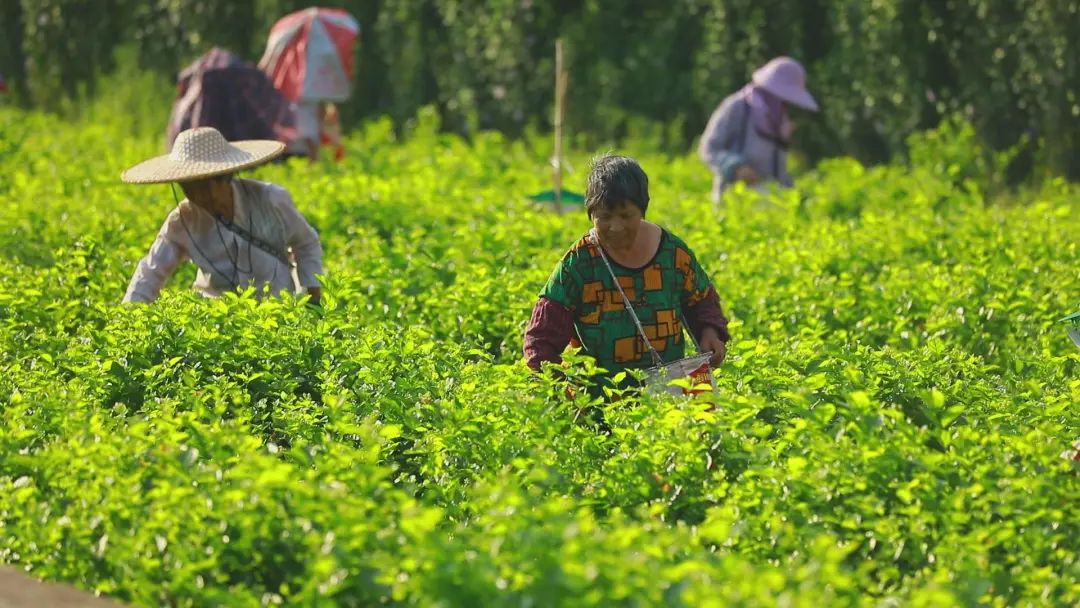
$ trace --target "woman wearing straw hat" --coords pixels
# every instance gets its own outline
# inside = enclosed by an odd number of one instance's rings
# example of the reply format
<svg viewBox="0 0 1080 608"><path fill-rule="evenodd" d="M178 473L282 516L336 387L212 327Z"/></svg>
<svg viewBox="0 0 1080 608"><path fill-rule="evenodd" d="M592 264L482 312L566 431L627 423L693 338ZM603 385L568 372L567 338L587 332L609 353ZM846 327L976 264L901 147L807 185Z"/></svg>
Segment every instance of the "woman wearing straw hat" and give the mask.
<svg viewBox="0 0 1080 608"><path fill-rule="evenodd" d="M775 181L786 187L791 186L792 182L787 170L787 151L794 128L787 111L789 105L817 112L817 103L806 88L806 74L800 63L788 57L777 57L753 73L751 82L739 91L727 97L712 114L699 144L699 155L714 173L712 197L714 202L719 202L724 189L734 181L742 181L752 186L768 181Z"/></svg>
<svg viewBox="0 0 1080 608"><path fill-rule="evenodd" d="M298 211L288 191L274 184L233 177L235 172L267 162L283 152L284 143L266 140L227 142L217 129L202 127L180 132L169 154L147 160L125 171L121 178L124 182L145 184L178 182L186 197L167 217L148 253L139 263L130 281L124 301L150 302L156 299L162 287L184 260L192 260L199 268L193 287L206 297L216 297L224 292L254 286L258 293L306 292L314 304L319 302L321 294L317 275L322 274L322 249L317 234Z"/></svg>

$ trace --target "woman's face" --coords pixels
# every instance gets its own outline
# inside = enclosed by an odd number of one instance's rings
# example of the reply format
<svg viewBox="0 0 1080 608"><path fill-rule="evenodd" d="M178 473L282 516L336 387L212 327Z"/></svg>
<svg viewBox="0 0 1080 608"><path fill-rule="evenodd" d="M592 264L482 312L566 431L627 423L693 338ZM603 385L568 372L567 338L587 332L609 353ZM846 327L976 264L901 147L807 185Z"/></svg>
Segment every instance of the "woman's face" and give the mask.
<svg viewBox="0 0 1080 608"><path fill-rule="evenodd" d="M610 209L597 209L591 216L592 222L602 244L607 248L616 249L629 249L635 244L637 235L643 220L643 216L639 208L631 202L625 201L620 205Z"/></svg>
<svg viewBox="0 0 1080 608"><path fill-rule="evenodd" d="M231 187L229 177L225 176L223 177L213 177L192 181L180 182L181 188L188 199L193 202L207 202L221 200L228 197L227 189Z"/></svg>

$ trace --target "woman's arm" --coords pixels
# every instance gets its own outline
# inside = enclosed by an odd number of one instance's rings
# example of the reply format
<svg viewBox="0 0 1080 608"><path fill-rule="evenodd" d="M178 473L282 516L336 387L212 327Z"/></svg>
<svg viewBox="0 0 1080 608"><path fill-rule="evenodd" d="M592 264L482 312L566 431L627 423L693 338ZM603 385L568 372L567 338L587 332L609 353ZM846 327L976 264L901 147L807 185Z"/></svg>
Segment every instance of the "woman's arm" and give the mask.
<svg viewBox="0 0 1080 608"><path fill-rule="evenodd" d="M727 327L729 322L723 314L716 291L711 285L705 296L692 305L684 306L683 313L688 325L688 330L696 337L701 350L714 352L710 363L715 366L720 364L726 356L726 344L730 339L730 334Z"/></svg>
<svg viewBox="0 0 1080 608"><path fill-rule="evenodd" d="M540 297L533 310L531 318L525 333L523 349L525 358L529 367L538 371L544 361L561 363L561 354L569 343L573 332L574 315L572 309L545 297Z"/></svg>
<svg viewBox="0 0 1080 608"><path fill-rule="evenodd" d="M162 229L155 240L146 256L140 260L127 288L123 302L151 302L157 299L162 288L175 271L179 265L189 258L183 248L165 236L166 228Z"/></svg>
<svg viewBox="0 0 1080 608"><path fill-rule="evenodd" d="M731 338L728 329L728 321L722 311L718 296L714 288L710 285L705 296L693 305L685 306L683 311L690 330L694 336L700 338L707 328L712 328L720 339L726 342Z"/></svg>
<svg viewBox="0 0 1080 608"><path fill-rule="evenodd" d="M321 292L317 276L323 273L322 257L323 252L318 234L297 209L288 191L278 187L278 201L285 227L287 245L292 249L297 265L297 276L301 285L311 295L313 303L318 303Z"/></svg>
<svg viewBox="0 0 1080 608"><path fill-rule="evenodd" d="M578 247L585 241L579 241L578 245L565 254L555 268L541 292L525 333L523 348L526 361L530 368L538 371L544 361L556 363L561 362L561 354L571 340L574 330L575 311L582 299L583 280L577 269L581 252Z"/></svg>
<svg viewBox="0 0 1080 608"><path fill-rule="evenodd" d="M699 156L710 167L729 181L736 178L736 170L747 162L742 149L744 142L747 116L746 105L739 96L728 97L713 113L702 136L699 146Z"/></svg>
<svg viewBox="0 0 1080 608"><path fill-rule="evenodd" d="M706 295L694 304L689 306L684 306L684 316L691 332L697 339L699 348L704 352L712 352L711 365L718 366L726 357L726 343L731 339L727 328L728 322L721 309L718 296L711 285Z"/></svg>
<svg viewBox="0 0 1080 608"><path fill-rule="evenodd" d="M719 365L726 355L726 342L731 338L727 328L728 322L721 309L718 295L712 282L692 251L680 241L675 257L676 266L684 278L680 300L683 317L687 324L687 328L698 341L698 346L703 352L710 351L714 354L711 360L713 365Z"/></svg>

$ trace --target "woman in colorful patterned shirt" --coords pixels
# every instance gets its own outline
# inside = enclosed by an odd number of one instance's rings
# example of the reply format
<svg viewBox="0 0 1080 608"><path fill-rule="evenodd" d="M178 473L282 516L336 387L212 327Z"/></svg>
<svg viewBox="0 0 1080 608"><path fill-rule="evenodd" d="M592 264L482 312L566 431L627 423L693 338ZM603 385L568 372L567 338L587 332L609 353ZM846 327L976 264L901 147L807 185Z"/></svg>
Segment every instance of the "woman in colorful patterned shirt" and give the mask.
<svg viewBox="0 0 1080 608"><path fill-rule="evenodd" d="M687 245L675 235L644 219L649 203L648 178L636 160L621 156L604 156L595 162L589 177L586 195L586 210L594 228L563 256L541 293L525 333L524 351L528 366L538 370L544 361L559 362L561 353L569 343L584 348L610 376L629 368L647 369L654 362L614 282L613 273L633 307L653 348L665 363L685 357L684 321L704 351L713 351L712 365L718 365L725 358L728 333L715 288ZM600 254L600 246L612 265L610 273Z"/></svg>

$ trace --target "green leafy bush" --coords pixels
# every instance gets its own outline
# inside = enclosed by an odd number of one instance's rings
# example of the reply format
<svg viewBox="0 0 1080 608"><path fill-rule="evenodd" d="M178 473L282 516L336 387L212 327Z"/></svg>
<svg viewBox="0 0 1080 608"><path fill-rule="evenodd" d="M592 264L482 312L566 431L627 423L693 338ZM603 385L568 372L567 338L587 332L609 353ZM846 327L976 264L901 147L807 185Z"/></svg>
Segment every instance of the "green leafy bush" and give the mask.
<svg viewBox="0 0 1080 608"><path fill-rule="evenodd" d="M868 169L849 159L827 160L790 190L766 198L736 190L719 212L707 201L710 176L693 157L642 156L654 190L649 216L689 242L718 286L735 335L713 399L692 400L629 395L605 408L610 436L573 421L589 397L565 389L589 374L587 360L575 356L568 377L531 374L520 361L521 333L537 293L559 256L588 226L584 213L557 216L524 200L548 180L541 141L482 132L468 142L441 133L429 113L401 140L384 120L350 136L345 164L277 163L255 174L288 187L324 240L328 273L323 308L313 309L291 299L257 302L247 293L207 301L189 292L190 267L150 307L119 304L127 279L174 201L166 186L121 186L116 178L125 166L160 149L157 137L120 137L121 124L67 124L45 115L0 109L0 248L7 265L0 289L0 562L140 605L675 605L692 606L763 605L1075 605L1080 599L1080 476L1060 454L1080 433L1080 354L1055 321L1076 307L1076 187L1052 181L1014 205L990 199L985 164L963 164L964 129L922 136L911 164Z"/></svg>

